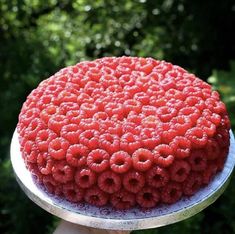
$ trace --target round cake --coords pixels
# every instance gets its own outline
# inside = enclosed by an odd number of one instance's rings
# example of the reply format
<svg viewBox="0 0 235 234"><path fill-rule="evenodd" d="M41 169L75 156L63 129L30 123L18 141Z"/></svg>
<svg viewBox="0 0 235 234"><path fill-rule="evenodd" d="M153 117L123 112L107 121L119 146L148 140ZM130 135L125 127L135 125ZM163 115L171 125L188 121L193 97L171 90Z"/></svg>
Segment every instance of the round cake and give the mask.
<svg viewBox="0 0 235 234"><path fill-rule="evenodd" d="M230 123L225 105L220 99L218 92L212 90L211 86L180 67L164 61L160 61L150 58L128 57L106 57L92 61L85 61L63 69L40 83L38 87L30 93L21 110L17 127L22 156L28 169L39 183L50 193L76 203L85 202L95 206L110 206L116 209L129 209L133 207L152 208L162 204L171 204L177 202L182 196L191 196L211 181L216 173L222 170L228 153L230 139L229 135Z"/></svg>

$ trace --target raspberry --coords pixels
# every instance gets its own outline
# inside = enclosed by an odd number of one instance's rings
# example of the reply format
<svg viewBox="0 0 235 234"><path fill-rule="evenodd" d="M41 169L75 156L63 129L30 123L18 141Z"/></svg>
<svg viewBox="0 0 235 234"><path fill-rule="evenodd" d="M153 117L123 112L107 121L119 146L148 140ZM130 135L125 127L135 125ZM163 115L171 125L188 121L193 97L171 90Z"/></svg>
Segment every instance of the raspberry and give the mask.
<svg viewBox="0 0 235 234"><path fill-rule="evenodd" d="M203 111L205 107L205 104L202 98L201 97L193 96L189 96L191 97L187 97L185 101L186 105L190 106L194 106L201 111Z"/></svg>
<svg viewBox="0 0 235 234"><path fill-rule="evenodd" d="M174 88L167 90L165 94L165 96L167 99L171 99L173 98L179 100L183 100L185 99L185 95L180 91L176 89L172 89Z"/></svg>
<svg viewBox="0 0 235 234"><path fill-rule="evenodd" d="M156 166L155 166L148 171L146 175L146 179L149 186L151 186L155 188L159 188L164 186L168 183L169 179L169 175L166 169Z"/></svg>
<svg viewBox="0 0 235 234"><path fill-rule="evenodd" d="M161 201L165 203L170 204L177 202L182 196L182 187L180 183L172 182L169 183L161 189Z"/></svg>
<svg viewBox="0 0 235 234"><path fill-rule="evenodd" d="M136 100L142 103L142 105L148 105L150 100L150 97L144 92L139 92L134 95L134 100Z"/></svg>
<svg viewBox="0 0 235 234"><path fill-rule="evenodd" d="M198 127L203 129L207 135L209 137L213 137L214 133L215 135L216 130L216 126L211 122L207 120L205 119L207 118L202 117L198 119L197 124Z"/></svg>
<svg viewBox="0 0 235 234"><path fill-rule="evenodd" d="M204 151L202 150L193 150L191 153L190 157L188 159L189 162L193 171L202 171L206 169L207 163L207 156L206 156Z"/></svg>
<svg viewBox="0 0 235 234"><path fill-rule="evenodd" d="M81 103L80 109L81 111L85 111L83 112L85 113L87 117L92 117L98 110L97 106L93 104L89 103L83 103L82 105Z"/></svg>
<svg viewBox="0 0 235 234"><path fill-rule="evenodd" d="M124 103L123 110L124 108L125 113L127 113L127 114L131 111L135 111L136 113L140 113L141 111L141 102L137 101L138 100L128 99L130 100L126 100Z"/></svg>
<svg viewBox="0 0 235 234"><path fill-rule="evenodd" d="M172 153L172 149L169 145L163 144L161 144L156 147L155 148L153 153L154 159L154 163L160 166L161 167L167 167L171 165L173 163L174 159L173 152Z"/></svg>
<svg viewBox="0 0 235 234"><path fill-rule="evenodd" d="M80 187L79 189L76 184L69 182L71 183L68 183L64 185L63 186L62 191L63 189L63 193L65 197L68 201L75 202L75 203L78 202L82 201L84 196L84 189L83 191Z"/></svg>
<svg viewBox="0 0 235 234"><path fill-rule="evenodd" d="M187 158L189 156L191 149L191 143L186 137L178 136L173 139L173 140L170 144L170 145L174 152L175 157L181 159Z"/></svg>
<svg viewBox="0 0 235 234"><path fill-rule="evenodd" d="M183 90L183 93L188 96L188 95L193 96L199 97L203 97L203 95L201 89L199 87L189 86L187 88L186 86Z"/></svg>
<svg viewBox="0 0 235 234"><path fill-rule="evenodd" d="M34 119L38 117L40 112L39 111L37 108L34 108L26 110L26 112L21 114L19 117L20 120L23 124L23 126L28 126L31 122Z"/></svg>
<svg viewBox="0 0 235 234"><path fill-rule="evenodd" d="M38 132L39 131L43 129L44 129L44 125L41 121L40 119L36 118L34 119L33 119L26 129L25 132L26 134L28 139L31 140L35 140Z"/></svg>
<svg viewBox="0 0 235 234"><path fill-rule="evenodd" d="M97 178L96 174L90 169L88 168L84 168L80 170L80 169L77 170L74 177L75 179L76 184L82 188L89 188L96 183Z"/></svg>
<svg viewBox="0 0 235 234"><path fill-rule="evenodd" d="M161 140L161 136L158 134L157 133L155 129L147 128L143 128L141 131L140 135L141 137L142 142L141 140L141 142L144 147L150 149L150 150L154 149L156 145L160 144Z"/></svg>
<svg viewBox="0 0 235 234"><path fill-rule="evenodd" d="M197 173L191 173L183 184L183 193L188 196L192 196L194 194L198 191L202 184L202 179L201 174Z"/></svg>
<svg viewBox="0 0 235 234"><path fill-rule="evenodd" d="M98 149L91 151L88 155L87 160L87 164L91 170L95 171L96 172L102 172L106 170L109 166L109 159L110 157L108 153L104 150L100 149Z"/></svg>
<svg viewBox="0 0 235 234"><path fill-rule="evenodd" d="M219 157L220 153L220 149L217 141L213 139L208 139L208 140L205 150L206 158L209 160L213 160Z"/></svg>
<svg viewBox="0 0 235 234"><path fill-rule="evenodd" d="M202 180L203 184L208 184L216 173L218 168L217 165L213 164L209 164L207 167L207 169L203 172L203 176Z"/></svg>
<svg viewBox="0 0 235 234"><path fill-rule="evenodd" d="M78 167L82 166L86 164L86 158L89 152L88 148L85 146L81 144L74 144L76 145L71 145L68 149L66 155L66 160L68 164L74 167Z"/></svg>
<svg viewBox="0 0 235 234"><path fill-rule="evenodd" d="M65 139L61 137L62 138L57 138L52 140L49 144L48 148L48 152L52 158L53 157L55 159L60 160L65 158L66 154L66 150L67 150L69 146L69 142L65 140Z"/></svg>
<svg viewBox="0 0 235 234"><path fill-rule="evenodd" d="M175 83L172 79L168 78L164 79L160 82L161 87L165 90L167 90L175 88Z"/></svg>
<svg viewBox="0 0 235 234"><path fill-rule="evenodd" d="M40 153L42 154L38 154L37 159L38 168L40 172L44 175L46 175L51 174L52 170L52 168L54 164L53 160L49 157L47 153Z"/></svg>
<svg viewBox="0 0 235 234"><path fill-rule="evenodd" d="M192 124L196 124L196 122L200 115L200 111L195 107L185 107L180 110L178 115L181 116L181 115L186 116L188 116L190 119L192 123Z"/></svg>
<svg viewBox="0 0 235 234"><path fill-rule="evenodd" d="M123 135L120 140L120 146L121 150L128 152L130 154L131 154L141 146L140 140L138 136L131 133L127 133Z"/></svg>
<svg viewBox="0 0 235 234"><path fill-rule="evenodd" d="M134 85L135 81L134 77L132 75L124 74L126 75L121 75L119 79L119 83L122 87L126 86L130 86Z"/></svg>
<svg viewBox="0 0 235 234"><path fill-rule="evenodd" d="M170 123L172 123L172 124L177 131L179 135L184 135L187 130L192 126L192 121L191 123L190 117L186 116L185 116L181 115L183 116L178 116L173 118Z"/></svg>
<svg viewBox="0 0 235 234"><path fill-rule="evenodd" d="M35 141L37 147L39 151L43 152L47 152L48 151L48 147L49 143L50 142L57 137L57 135L51 131L47 129L43 129L43 130L38 131Z"/></svg>
<svg viewBox="0 0 235 234"><path fill-rule="evenodd" d="M60 161L56 163L55 163L52 168L52 175L55 180L61 183L67 183L67 182L72 180L73 179L74 171L72 167L68 165L67 165L65 161Z"/></svg>
<svg viewBox="0 0 235 234"><path fill-rule="evenodd" d="M83 132L79 135L79 140L80 144L82 144L86 146L90 149L96 149L98 147L99 143L99 132L95 130L87 130Z"/></svg>
<svg viewBox="0 0 235 234"><path fill-rule="evenodd" d="M144 187L145 183L145 177L141 173L133 171L129 171L131 172L127 172L127 173L123 179L123 185L126 190L133 193L137 193Z"/></svg>
<svg viewBox="0 0 235 234"><path fill-rule="evenodd" d="M186 133L185 135L187 139L189 139L191 141L193 149L194 148L200 148L204 147L207 143L208 139L207 135L204 130L198 127L194 127L194 128L189 129Z"/></svg>
<svg viewBox="0 0 235 234"><path fill-rule="evenodd" d="M42 182L45 187L47 191L53 194L54 194L55 191L58 184L59 183L55 181L51 175L47 175L43 177Z"/></svg>
<svg viewBox="0 0 235 234"><path fill-rule="evenodd" d="M171 178L172 181L181 182L185 181L185 180L188 176L190 172L191 168L189 164L185 161L181 160L178 160L174 162L169 169Z"/></svg>
<svg viewBox="0 0 235 234"><path fill-rule="evenodd" d="M98 112L94 114L93 118L97 120L107 120L109 117L106 112Z"/></svg>
<svg viewBox="0 0 235 234"><path fill-rule="evenodd" d="M145 171L149 170L152 165L153 160L153 156L151 151L143 148L140 148L134 152L132 156L133 166L136 170L141 171Z"/></svg>
<svg viewBox="0 0 235 234"><path fill-rule="evenodd" d="M112 194L110 200L112 206L119 210L125 210L129 209L135 205L135 198L134 194L128 192L124 190L121 190L117 192Z"/></svg>
<svg viewBox="0 0 235 234"><path fill-rule="evenodd" d="M91 187L93 188L88 188L85 193L85 195L84 197L86 202L92 205L99 206L103 206L107 204L108 200L108 195L101 190L97 187Z"/></svg>
<svg viewBox="0 0 235 234"><path fill-rule="evenodd" d="M170 121L171 119L177 115L177 110L175 108L171 107L172 108L165 106L158 108L157 111L158 117L159 117L161 121L166 122Z"/></svg>
<svg viewBox="0 0 235 234"><path fill-rule="evenodd" d="M143 208L150 208L155 207L158 202L159 202L160 198L159 192L156 190L150 187L144 187L136 196L136 200L139 205Z"/></svg>
<svg viewBox="0 0 235 234"><path fill-rule="evenodd" d="M91 118L87 118L85 119L81 119L79 126L80 129L85 130L99 130L99 122Z"/></svg>
<svg viewBox="0 0 235 234"><path fill-rule="evenodd" d="M132 166L132 160L129 154L123 151L118 151L113 154L110 159L110 166L111 170L117 173L118 173L122 174L127 172Z"/></svg>
<svg viewBox="0 0 235 234"><path fill-rule="evenodd" d="M65 139L71 144L77 144L79 141L79 137L81 133L82 132L77 124L70 124L66 125L62 127L60 135Z"/></svg>
<svg viewBox="0 0 235 234"><path fill-rule="evenodd" d="M118 151L119 147L119 137L116 135L112 135L107 133L105 134L100 135L99 142L100 149L101 148L105 150L109 153L111 154L117 151Z"/></svg>
<svg viewBox="0 0 235 234"><path fill-rule="evenodd" d="M157 116L153 115L149 115L149 116L143 118L141 122L141 123L144 127L151 128L156 128L160 122L159 118Z"/></svg>
<svg viewBox="0 0 235 234"><path fill-rule="evenodd" d="M77 124L77 126L80 122L82 118L83 119L85 117L84 113L83 113L79 110L71 110L66 113L66 117L69 119L69 123L73 124Z"/></svg>
<svg viewBox="0 0 235 234"><path fill-rule="evenodd" d="M67 124L68 124L68 119L63 115L56 115L54 116L53 116L49 119L48 124L48 128L53 131L59 135L62 128L64 126Z"/></svg>
<svg viewBox="0 0 235 234"><path fill-rule="evenodd" d="M98 178L98 185L100 189L107 193L111 194L116 192L120 190L121 188L121 180L119 176L115 173L111 171L106 171L102 173L101 173Z"/></svg>

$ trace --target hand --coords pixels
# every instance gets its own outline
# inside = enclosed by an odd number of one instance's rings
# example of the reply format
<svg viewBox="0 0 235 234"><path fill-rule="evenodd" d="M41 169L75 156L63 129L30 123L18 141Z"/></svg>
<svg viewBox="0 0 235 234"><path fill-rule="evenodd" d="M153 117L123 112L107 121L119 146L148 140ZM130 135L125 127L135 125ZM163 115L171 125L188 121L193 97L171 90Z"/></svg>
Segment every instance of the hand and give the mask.
<svg viewBox="0 0 235 234"><path fill-rule="evenodd" d="M75 224L62 220L58 226L57 227L53 234L128 234L131 232L127 231L120 231L108 230L93 228L79 225Z"/></svg>

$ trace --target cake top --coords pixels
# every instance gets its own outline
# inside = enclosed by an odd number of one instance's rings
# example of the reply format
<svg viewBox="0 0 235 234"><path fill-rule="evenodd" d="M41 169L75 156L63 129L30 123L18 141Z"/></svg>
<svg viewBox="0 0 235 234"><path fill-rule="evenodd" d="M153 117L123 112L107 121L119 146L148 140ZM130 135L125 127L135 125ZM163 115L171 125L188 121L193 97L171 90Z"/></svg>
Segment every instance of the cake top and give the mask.
<svg viewBox="0 0 235 234"><path fill-rule="evenodd" d="M182 68L163 61L158 61L151 58L125 57L107 57L91 61L86 61L63 69L39 84L37 88L31 92L23 106L19 117L18 130L20 137L21 151L26 164L31 172L37 176L39 182L44 184L51 193L61 194L73 202L78 202L84 199L89 203L100 206L110 203L116 208L129 208L137 204L143 207L153 207L160 202L169 203L176 202L183 194L191 196L197 189L193 189L193 185L184 191L183 184L196 178L201 178L200 185L208 183L213 173L221 169L228 151L230 124L224 103L220 99L218 92L212 90L211 86ZM212 166L211 175L204 175ZM170 195L169 190L175 191Z"/></svg>

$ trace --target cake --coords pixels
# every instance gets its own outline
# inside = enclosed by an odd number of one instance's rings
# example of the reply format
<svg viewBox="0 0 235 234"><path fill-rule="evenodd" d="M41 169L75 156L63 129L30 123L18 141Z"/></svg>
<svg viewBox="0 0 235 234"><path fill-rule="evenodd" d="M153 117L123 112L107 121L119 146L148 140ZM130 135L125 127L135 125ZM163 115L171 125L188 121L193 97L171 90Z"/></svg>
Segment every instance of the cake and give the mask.
<svg viewBox="0 0 235 234"><path fill-rule="evenodd" d="M40 83L28 96L21 110L17 127L22 156L27 168L35 178L35 182L43 186L48 193L75 203L87 203L94 206L110 206L116 209L129 209L133 207L148 208L154 208L161 204L173 204L183 197L193 195L201 188L208 185L216 173L222 170L228 153L230 140L229 133L230 123L226 108L217 91L213 91L210 85L180 67L164 61L159 61L152 58L126 57L105 57L92 61L85 61L65 68Z"/></svg>

